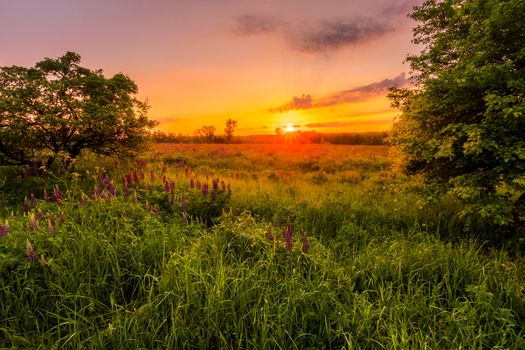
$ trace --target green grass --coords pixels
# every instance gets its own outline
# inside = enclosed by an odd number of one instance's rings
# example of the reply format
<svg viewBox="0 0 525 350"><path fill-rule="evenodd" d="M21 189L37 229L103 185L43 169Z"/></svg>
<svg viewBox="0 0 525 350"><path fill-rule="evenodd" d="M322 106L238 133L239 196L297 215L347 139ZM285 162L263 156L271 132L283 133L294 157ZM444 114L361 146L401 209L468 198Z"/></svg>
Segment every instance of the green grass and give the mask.
<svg viewBox="0 0 525 350"><path fill-rule="evenodd" d="M2 193L9 193L0 223L8 222L9 234L0 237L0 349L157 349L172 348L211 349L378 349L525 348L525 261L518 249L496 248L474 234L483 223L467 222L453 215L460 204L445 198L437 207L420 207L417 196L398 189L407 179L382 175L384 170L355 161L355 168L331 171L294 168L301 159L286 163L281 154L270 155L284 163L273 170L245 170L235 177L235 163L228 163L225 168L214 173L212 164L197 157L200 181L218 176L231 184L232 197L219 191L215 200L188 186L195 170L155 160L144 167L145 179L131 185L131 193L137 192L138 202L124 196L121 175L138 168L135 164L121 164L119 169L100 160L96 170L89 159L77 166L78 176L64 175L50 180L41 178L17 179L16 172L6 172ZM45 202L36 190L37 201L26 215L20 203L36 189L52 189L56 183L60 185L65 198L61 203ZM81 193L90 194L105 172L119 191L116 197L81 200ZM283 233L288 224L294 229L293 248L288 250ZM35 250L39 260L28 262L25 253L28 241ZM253 162L253 153L236 149L232 156ZM299 233L303 229L309 237L310 249L304 252ZM175 183L174 192L165 191L162 176ZM31 186L7 190L6 184L22 181ZM352 182L337 181L352 174L366 174ZM318 158L318 164L337 164L337 160ZM53 235L48 232L51 217L56 221ZM31 219L39 223L38 230L30 229ZM371 164L387 160L370 158ZM212 160L221 152L212 152ZM101 186L100 195L108 194ZM191 156L174 154L170 157Z"/></svg>

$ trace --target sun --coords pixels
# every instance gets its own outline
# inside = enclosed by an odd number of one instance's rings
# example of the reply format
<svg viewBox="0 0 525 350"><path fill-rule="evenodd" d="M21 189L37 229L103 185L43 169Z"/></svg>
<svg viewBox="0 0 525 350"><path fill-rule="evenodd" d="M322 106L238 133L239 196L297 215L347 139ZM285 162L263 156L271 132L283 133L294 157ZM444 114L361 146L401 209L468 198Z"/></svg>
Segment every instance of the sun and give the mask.
<svg viewBox="0 0 525 350"><path fill-rule="evenodd" d="M289 123L285 125L284 131L288 133L290 133L296 131L296 129L292 123Z"/></svg>

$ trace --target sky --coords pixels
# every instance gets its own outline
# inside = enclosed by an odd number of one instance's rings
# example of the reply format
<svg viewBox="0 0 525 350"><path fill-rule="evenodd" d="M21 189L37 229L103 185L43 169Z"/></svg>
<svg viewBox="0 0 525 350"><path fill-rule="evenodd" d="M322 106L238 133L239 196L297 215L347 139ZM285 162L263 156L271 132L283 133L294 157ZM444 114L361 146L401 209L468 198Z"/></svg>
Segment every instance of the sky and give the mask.
<svg viewBox="0 0 525 350"><path fill-rule="evenodd" d="M71 50L82 56L81 64L92 69L102 69L108 77L121 71L135 81L139 88L139 98L150 103L149 117L159 122L158 130L191 135L197 129L206 125L215 126L220 134L228 117L238 121L237 135L274 133L276 129L294 126L296 130L326 132L359 132L388 130L396 114L386 97L388 87L395 85L400 87L409 85L409 66L403 63L407 55L419 51L411 42L414 22L406 16L420 0L5 0L0 1L0 66L31 66L46 57L56 58Z"/></svg>

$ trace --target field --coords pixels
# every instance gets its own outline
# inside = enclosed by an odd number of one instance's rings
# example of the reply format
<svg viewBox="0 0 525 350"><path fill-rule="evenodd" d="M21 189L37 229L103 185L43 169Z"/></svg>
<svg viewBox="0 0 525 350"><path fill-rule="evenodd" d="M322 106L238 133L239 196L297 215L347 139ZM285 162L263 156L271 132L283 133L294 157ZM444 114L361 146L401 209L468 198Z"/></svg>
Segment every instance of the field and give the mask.
<svg viewBox="0 0 525 350"><path fill-rule="evenodd" d="M457 217L461 204L447 197L430 204L412 190L415 180L393 171L388 149L380 146L292 145L199 145L157 144L143 159L126 162L85 156L70 170L57 168L0 169L0 348L55 349L392 349L525 348L525 260L522 255L523 241L513 240L512 245L499 243L492 223Z"/></svg>

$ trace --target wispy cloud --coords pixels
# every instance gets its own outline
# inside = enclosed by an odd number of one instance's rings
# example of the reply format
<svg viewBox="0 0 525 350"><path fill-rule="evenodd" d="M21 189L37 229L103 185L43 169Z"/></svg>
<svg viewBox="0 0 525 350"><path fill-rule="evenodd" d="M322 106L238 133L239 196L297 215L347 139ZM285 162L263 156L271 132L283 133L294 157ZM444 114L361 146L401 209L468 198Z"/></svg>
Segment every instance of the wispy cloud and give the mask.
<svg viewBox="0 0 525 350"><path fill-rule="evenodd" d="M370 125L375 124L384 124L386 120L371 120L365 122L359 121L355 121L339 122L333 121L329 122L311 123L305 124L305 127L310 128L330 128L345 127L364 124Z"/></svg>
<svg viewBox="0 0 525 350"><path fill-rule="evenodd" d="M245 15L237 18L234 32L239 35L253 35L266 34L273 33L279 31L285 27L286 23L279 18L273 16L253 15Z"/></svg>
<svg viewBox="0 0 525 350"><path fill-rule="evenodd" d="M381 81L347 90L344 90L315 100L308 94L304 94L300 97L294 96L291 101L276 108L270 109L270 112L277 113L281 113L293 110L303 110L307 109L334 106L349 103L363 101L376 96L386 93L389 88L394 86L401 87L409 85L409 79L407 79L405 73L402 73L394 78L390 79L388 78Z"/></svg>
<svg viewBox="0 0 525 350"><path fill-rule="evenodd" d="M395 29L386 23L382 23L368 18L355 18L353 19L336 19L323 22L316 26L298 34L293 34L288 37L288 41L293 48L299 51L307 53L325 53L337 50L341 48L358 44L383 35Z"/></svg>
<svg viewBox="0 0 525 350"><path fill-rule="evenodd" d="M286 20L281 17L264 15L250 14L237 17L235 21L235 34L244 36L276 34L281 37L292 50L310 54L327 54L346 47L352 46L381 37L403 26L402 17L409 13L414 6L418 4L423 0L398 0L389 2L385 1L376 11L377 16L371 17L354 17L330 18L319 21L305 22Z"/></svg>

